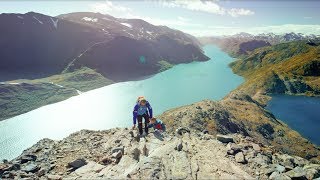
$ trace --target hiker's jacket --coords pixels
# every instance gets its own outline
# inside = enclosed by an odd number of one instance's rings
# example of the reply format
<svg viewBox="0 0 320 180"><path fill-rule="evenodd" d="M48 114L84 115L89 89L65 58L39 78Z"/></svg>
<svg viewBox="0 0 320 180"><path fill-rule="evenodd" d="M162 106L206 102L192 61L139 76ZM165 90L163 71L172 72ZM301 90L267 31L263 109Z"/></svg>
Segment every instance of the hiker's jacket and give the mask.
<svg viewBox="0 0 320 180"><path fill-rule="evenodd" d="M163 130L161 131L166 131L166 127L165 124L160 120L158 118L154 124L150 124L149 123L148 128L152 128L153 126L154 129Z"/></svg>
<svg viewBox="0 0 320 180"><path fill-rule="evenodd" d="M148 115L151 119L153 116L152 108L149 102L147 101L145 106L141 106L139 102L134 106L133 115L133 124L136 124L136 120L138 115L144 115L144 114Z"/></svg>

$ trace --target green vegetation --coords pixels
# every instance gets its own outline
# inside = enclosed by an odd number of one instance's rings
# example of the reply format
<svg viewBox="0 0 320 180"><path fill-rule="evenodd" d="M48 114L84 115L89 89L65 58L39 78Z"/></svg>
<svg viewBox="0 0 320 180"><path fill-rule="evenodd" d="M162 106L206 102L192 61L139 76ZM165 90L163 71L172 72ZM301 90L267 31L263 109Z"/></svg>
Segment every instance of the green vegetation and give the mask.
<svg viewBox="0 0 320 180"><path fill-rule="evenodd" d="M78 95L79 91L83 92L109 85L113 83L113 81L107 79L100 74L91 69L87 68L82 68L75 71L51 76L46 78L31 80L17 80L9 82L0 85L0 107L1 111L0 120L2 120L27 112L45 105L58 102L69 98L73 96Z"/></svg>
<svg viewBox="0 0 320 180"><path fill-rule="evenodd" d="M56 87L58 86L48 83L36 83L32 84L26 83L22 83L20 84L8 84L0 85L0 107L1 111L0 120L3 120L17 115L22 114L45 105L61 101L78 94L75 90L68 88Z"/></svg>
<svg viewBox="0 0 320 180"><path fill-rule="evenodd" d="M160 61L159 61L157 65L160 66L159 72L162 72L167 70L173 67L175 65L168 63L170 62L164 61L166 60L162 60Z"/></svg>
<svg viewBox="0 0 320 180"><path fill-rule="evenodd" d="M11 82L18 82L39 83L51 83L59 85L64 87L71 88L85 92L94 89L109 85L115 82L106 78L92 69L85 67L82 68L71 72L69 72L63 73L40 79L30 80L16 80Z"/></svg>
<svg viewBox="0 0 320 180"><path fill-rule="evenodd" d="M241 59L230 64L230 66L234 72L246 78L246 82L238 88L247 92L253 95L258 92L267 93L283 93L292 94L315 95L320 95L320 46L311 46L306 43L306 41L294 41L296 42L285 43L257 49Z"/></svg>

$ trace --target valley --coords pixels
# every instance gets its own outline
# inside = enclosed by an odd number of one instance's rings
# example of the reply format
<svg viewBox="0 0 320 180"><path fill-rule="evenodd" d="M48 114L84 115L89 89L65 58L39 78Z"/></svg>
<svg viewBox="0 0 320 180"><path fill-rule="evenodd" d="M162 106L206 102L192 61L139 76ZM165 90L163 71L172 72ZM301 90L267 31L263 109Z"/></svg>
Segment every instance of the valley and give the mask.
<svg viewBox="0 0 320 180"><path fill-rule="evenodd" d="M203 52L197 39L189 34L163 26L155 26L139 19L122 19L98 13L84 12L65 14L53 17L33 12L23 14L0 14L0 23L6 25L0 28L0 33L4 35L0 42L0 50L0 87L1 110L0 121L38 108L42 106L61 101L84 92L115 83L146 78L168 69L178 64L196 61L205 61L209 59ZM16 38L15 34L20 34Z"/></svg>
<svg viewBox="0 0 320 180"><path fill-rule="evenodd" d="M25 1L12 0L0 2L0 179L34 179L38 180L89 179L267 179L320 180L320 36L319 13L320 3L316 1L227 1L209 0L121 1L111 0L73 1L29 0Z"/></svg>

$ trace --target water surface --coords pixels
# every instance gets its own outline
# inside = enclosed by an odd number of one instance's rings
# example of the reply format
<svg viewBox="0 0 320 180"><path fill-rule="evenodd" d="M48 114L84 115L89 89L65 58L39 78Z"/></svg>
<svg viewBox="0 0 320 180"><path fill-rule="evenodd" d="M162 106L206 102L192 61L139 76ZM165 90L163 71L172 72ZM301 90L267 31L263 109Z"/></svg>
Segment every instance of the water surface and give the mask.
<svg viewBox="0 0 320 180"><path fill-rule="evenodd" d="M315 144L320 145L320 98L318 97L295 96L285 95L273 95L272 100L268 102L267 109L271 111L276 117L286 123L290 127L298 132L303 136Z"/></svg>
<svg viewBox="0 0 320 180"><path fill-rule="evenodd" d="M144 80L119 83L111 85L84 93L61 102L45 106L22 115L0 122L0 159L4 158L9 159L16 157L25 149L31 146L42 138L61 139L67 136L71 133L83 129L91 129L96 130L107 129L115 127L127 127L132 125L132 111L137 97L143 95L149 100L154 110L154 114L160 114L168 109L192 103L206 99L218 100L222 98L243 82L242 78L232 73L228 65L233 59L215 46L209 45L204 47L205 54L212 59L206 62L195 62L188 64L182 64Z"/></svg>

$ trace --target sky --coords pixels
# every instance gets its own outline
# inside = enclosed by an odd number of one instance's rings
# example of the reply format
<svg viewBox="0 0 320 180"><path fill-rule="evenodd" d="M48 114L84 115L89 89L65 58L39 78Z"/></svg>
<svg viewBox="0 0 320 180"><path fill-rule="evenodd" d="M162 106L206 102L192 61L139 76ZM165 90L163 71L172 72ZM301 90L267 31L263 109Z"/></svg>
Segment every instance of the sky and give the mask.
<svg viewBox="0 0 320 180"><path fill-rule="evenodd" d="M91 1L75 0L71 1L53 0L49 1L45 0L0 0L0 13L25 13L31 11L53 16L74 12L98 12L121 18L137 18L142 19L156 25L165 25L172 28L178 29L196 36L211 36L230 35L242 32L256 34L274 32L272 33L279 34L291 32L309 34L315 34L320 35L320 1L312 0L303 0L305 1L291 0L233 0L156 0L152 1L142 0L119 0L115 1L107 0Z"/></svg>

